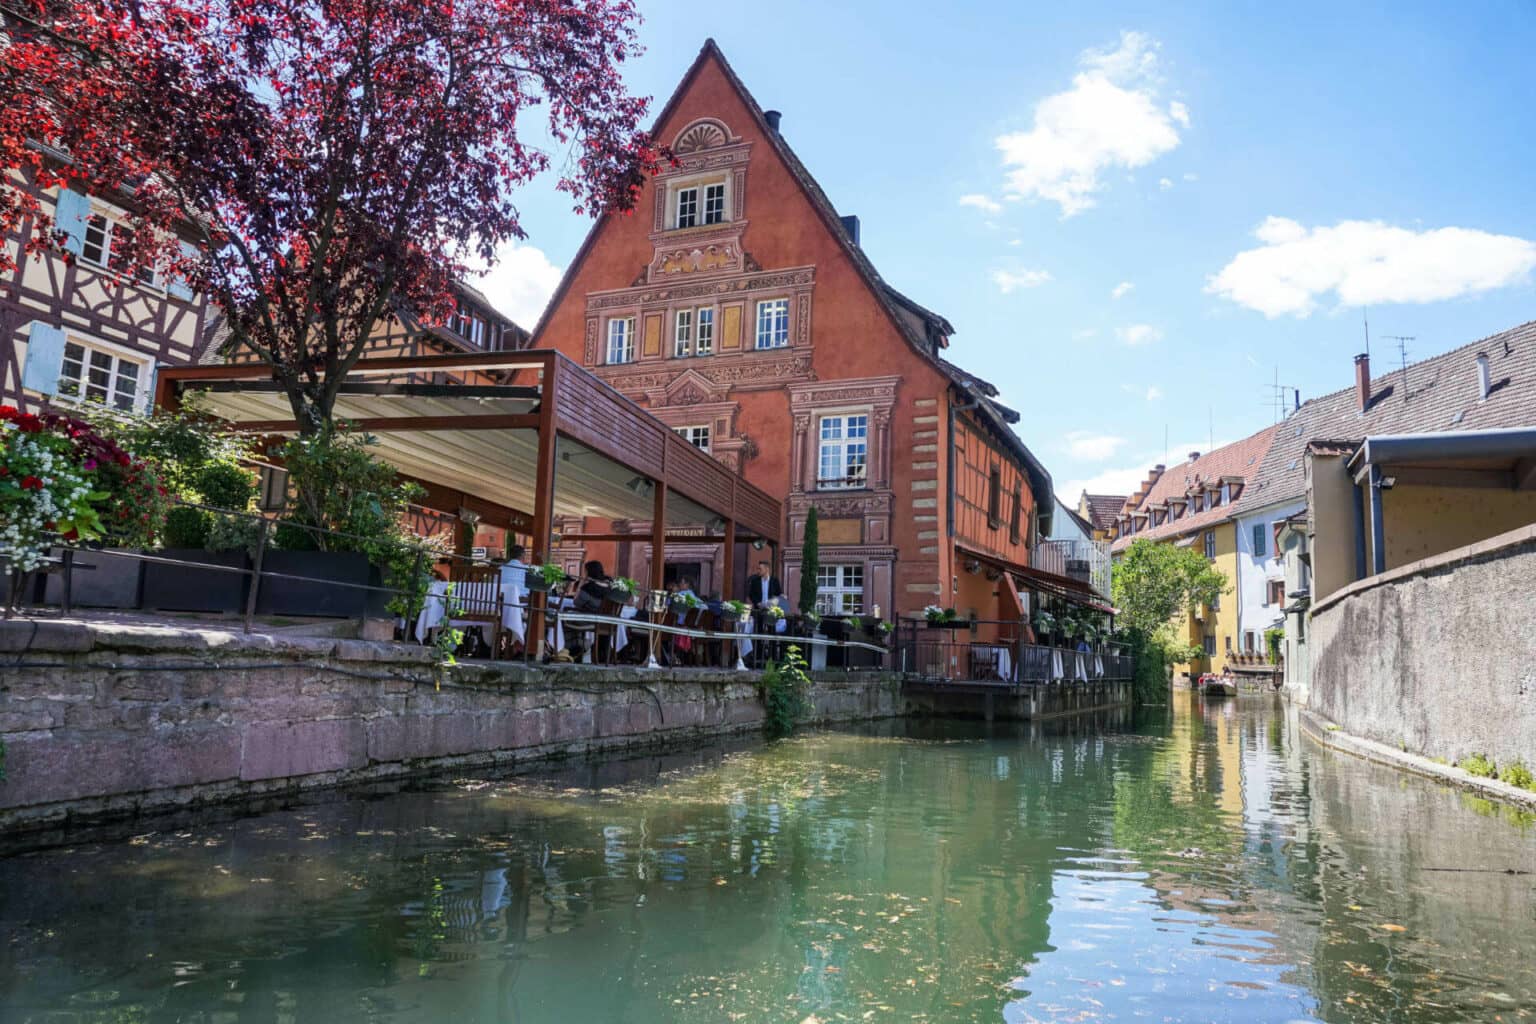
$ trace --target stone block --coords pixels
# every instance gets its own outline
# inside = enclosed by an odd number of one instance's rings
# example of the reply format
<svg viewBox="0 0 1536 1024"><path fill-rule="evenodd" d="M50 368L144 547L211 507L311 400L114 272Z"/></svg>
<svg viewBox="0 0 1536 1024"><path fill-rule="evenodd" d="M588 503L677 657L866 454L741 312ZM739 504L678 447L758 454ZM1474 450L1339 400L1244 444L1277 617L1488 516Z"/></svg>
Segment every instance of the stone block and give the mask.
<svg viewBox="0 0 1536 1024"><path fill-rule="evenodd" d="M317 721L261 722L249 725L244 732L240 766L240 779L250 781L308 775L362 767L367 762L367 739L363 722L355 719L326 719Z"/></svg>
<svg viewBox="0 0 1536 1024"><path fill-rule="evenodd" d="M51 728L61 723L67 707L57 702L41 701L7 701L4 705L4 710L0 710L0 734L20 732Z"/></svg>
<svg viewBox="0 0 1536 1024"><path fill-rule="evenodd" d="M78 623L66 623L25 619L0 620L0 652L85 652L91 649L93 642L92 633L86 625Z"/></svg>

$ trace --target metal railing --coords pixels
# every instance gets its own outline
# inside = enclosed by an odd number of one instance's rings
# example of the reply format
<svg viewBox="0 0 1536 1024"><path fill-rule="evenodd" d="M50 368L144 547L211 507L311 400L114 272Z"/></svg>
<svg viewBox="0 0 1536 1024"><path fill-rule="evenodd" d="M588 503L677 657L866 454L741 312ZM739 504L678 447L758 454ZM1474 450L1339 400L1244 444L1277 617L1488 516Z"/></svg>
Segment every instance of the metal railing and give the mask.
<svg viewBox="0 0 1536 1024"><path fill-rule="evenodd" d="M926 681L1018 685L1103 681L1130 681L1135 666L1127 647L1111 642L1086 643L1088 649L1027 642L1023 622L1003 620L962 620L934 627L923 619L900 619L894 647L895 669Z"/></svg>

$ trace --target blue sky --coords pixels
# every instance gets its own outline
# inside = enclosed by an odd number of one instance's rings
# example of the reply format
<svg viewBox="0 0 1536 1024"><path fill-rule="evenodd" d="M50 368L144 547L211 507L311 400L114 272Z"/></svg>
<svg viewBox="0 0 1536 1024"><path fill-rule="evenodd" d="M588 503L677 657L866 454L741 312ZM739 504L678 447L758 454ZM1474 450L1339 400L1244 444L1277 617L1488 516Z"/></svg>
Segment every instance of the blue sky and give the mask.
<svg viewBox="0 0 1536 1024"><path fill-rule="evenodd" d="M1051 470L1061 497L1074 501L1079 488L1125 489L1165 456L1236 439L1274 420L1274 375L1307 398L1350 385L1366 306L1377 373L1399 358L1389 335L1410 335L1409 359L1429 356L1535 317L1536 150L1528 56L1536 42L1536 6L1528 3L1347 5L979 4L956 10L892 3L795 3L764 5L643 4L645 54L626 71L633 90L663 103L707 36L713 36L761 104L784 111L783 132L841 212L860 215L864 247L887 280L956 325L950 356L993 382L1022 416L1018 433ZM485 287L501 307L529 326L589 227L545 181L519 195L530 239L507 256Z"/></svg>

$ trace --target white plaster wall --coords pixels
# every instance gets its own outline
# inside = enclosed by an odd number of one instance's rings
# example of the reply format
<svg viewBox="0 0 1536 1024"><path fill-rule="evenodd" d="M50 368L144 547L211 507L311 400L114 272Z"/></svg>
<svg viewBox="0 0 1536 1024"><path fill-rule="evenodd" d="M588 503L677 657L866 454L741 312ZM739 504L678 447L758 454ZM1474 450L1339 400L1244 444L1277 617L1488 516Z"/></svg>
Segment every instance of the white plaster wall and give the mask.
<svg viewBox="0 0 1536 1024"><path fill-rule="evenodd" d="M1241 650L1246 634L1256 631L1260 634L1256 649L1264 651L1262 633L1282 618L1281 605L1266 605L1268 580L1284 580L1284 567L1275 546L1273 524L1304 510L1306 505L1303 499L1287 503L1274 505L1239 518L1237 524L1238 578L1235 582L1239 604L1239 634L1235 642ZM1263 558L1255 557L1252 534L1255 524L1263 524L1266 550Z"/></svg>

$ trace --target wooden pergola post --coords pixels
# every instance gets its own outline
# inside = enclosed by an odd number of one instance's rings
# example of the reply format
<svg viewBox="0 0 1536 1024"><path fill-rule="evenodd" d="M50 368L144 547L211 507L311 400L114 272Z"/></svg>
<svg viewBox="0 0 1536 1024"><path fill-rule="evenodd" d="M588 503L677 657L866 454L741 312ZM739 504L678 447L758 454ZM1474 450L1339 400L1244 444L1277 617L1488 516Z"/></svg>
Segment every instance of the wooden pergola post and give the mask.
<svg viewBox="0 0 1536 1024"><path fill-rule="evenodd" d="M555 479L555 462L557 441L555 407L557 361L552 359L544 363L538 415L538 445L535 469L535 494L532 537L533 555L536 564L542 564L549 559L553 516L553 506ZM529 636L525 636L525 649L542 653L544 640L544 620L548 595L541 592L542 600L534 601L530 591Z"/></svg>
<svg viewBox="0 0 1536 1024"><path fill-rule="evenodd" d="M665 566L664 562L667 489L665 480L655 480L654 484L652 522L650 589L657 592L663 589ZM649 632L650 667L655 667L661 637L654 629ZM659 616L653 616L653 623L658 624L665 622L671 607L665 604Z"/></svg>
<svg viewBox="0 0 1536 1024"><path fill-rule="evenodd" d="M736 521L728 517L724 523L724 561L721 577L721 601L733 601L734 583L734 559L736 540ZM730 668L735 662L732 641L727 640L721 642L721 666ZM733 632L737 627L737 622L731 618L729 628Z"/></svg>

